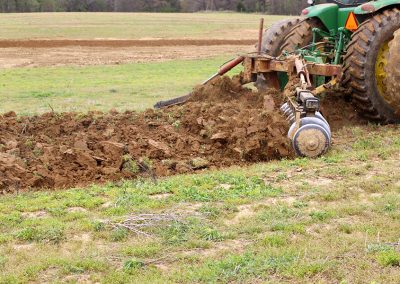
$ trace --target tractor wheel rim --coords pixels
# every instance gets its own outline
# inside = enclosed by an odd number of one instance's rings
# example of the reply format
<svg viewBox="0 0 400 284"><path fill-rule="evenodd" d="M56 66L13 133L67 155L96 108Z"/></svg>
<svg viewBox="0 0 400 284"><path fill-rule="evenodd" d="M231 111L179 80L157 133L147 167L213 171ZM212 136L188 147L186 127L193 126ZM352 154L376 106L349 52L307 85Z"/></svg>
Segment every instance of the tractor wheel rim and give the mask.
<svg viewBox="0 0 400 284"><path fill-rule="evenodd" d="M376 63L375 70L376 83L377 83L378 90L381 96L384 97L387 92L385 82L387 74L385 69L387 64L387 57L389 53L389 41L388 41L383 44L379 50Z"/></svg>

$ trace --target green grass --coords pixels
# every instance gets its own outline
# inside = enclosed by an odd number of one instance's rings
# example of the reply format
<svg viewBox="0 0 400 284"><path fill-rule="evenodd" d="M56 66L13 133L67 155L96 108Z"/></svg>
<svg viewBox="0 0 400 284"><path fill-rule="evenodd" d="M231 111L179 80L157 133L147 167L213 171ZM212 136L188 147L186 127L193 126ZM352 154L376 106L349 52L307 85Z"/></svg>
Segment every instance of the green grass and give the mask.
<svg viewBox="0 0 400 284"><path fill-rule="evenodd" d="M159 100L184 95L191 91L193 87L214 74L221 64L234 57L234 53L225 55L227 56L200 60L180 60L157 63L138 63L134 64L79 67L50 67L9 69L0 71L0 113L14 110L19 114L32 114L49 112L52 108L56 111L77 111L100 110L107 111L113 108L120 110L143 110L150 107Z"/></svg>
<svg viewBox="0 0 400 284"><path fill-rule="evenodd" d="M113 38L124 39L159 38L202 38L207 39L211 38L230 39L253 39L257 37L258 23L262 15L230 13L206 13L184 14L163 13L159 14L137 13L30 13L28 14L2 14L0 21L0 39L53 38L78 39ZM267 26L287 16L272 16L268 15L265 22Z"/></svg>
<svg viewBox="0 0 400 284"><path fill-rule="evenodd" d="M350 129L344 129L336 134L351 142L344 144L336 143L327 156L315 160L303 159L277 161L240 168L236 167L193 175L177 176L161 179L156 183L150 180L123 181L118 183L59 191L25 193L0 197L0 283L56 282L149 283L250 283L258 282L279 283L396 283L400 276L399 264L400 190L400 173L392 170L400 167L400 128L366 126ZM110 225L142 213L161 214L178 214L178 220L154 224L145 230L151 237L137 235L123 228ZM385 149L387 155L380 154L381 147Z"/></svg>

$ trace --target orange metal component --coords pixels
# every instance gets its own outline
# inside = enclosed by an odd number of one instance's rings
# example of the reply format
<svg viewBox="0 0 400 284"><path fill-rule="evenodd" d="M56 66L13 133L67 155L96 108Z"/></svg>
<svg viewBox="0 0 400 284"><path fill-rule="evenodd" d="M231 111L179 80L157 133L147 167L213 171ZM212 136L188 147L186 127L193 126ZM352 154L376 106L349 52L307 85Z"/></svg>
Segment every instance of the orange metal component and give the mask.
<svg viewBox="0 0 400 284"><path fill-rule="evenodd" d="M359 25L355 15L354 12L351 12L348 17L346 21L345 28L353 32L357 30Z"/></svg>

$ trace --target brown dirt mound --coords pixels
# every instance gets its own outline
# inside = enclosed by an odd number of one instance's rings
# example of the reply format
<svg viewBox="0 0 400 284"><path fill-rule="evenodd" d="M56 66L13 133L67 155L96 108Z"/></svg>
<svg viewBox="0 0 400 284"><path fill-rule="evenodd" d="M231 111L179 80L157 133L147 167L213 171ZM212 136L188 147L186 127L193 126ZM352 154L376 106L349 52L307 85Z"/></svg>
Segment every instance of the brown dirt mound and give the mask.
<svg viewBox="0 0 400 284"><path fill-rule="evenodd" d="M148 110L142 113L128 112L123 113L113 112L108 113L92 112L87 114L67 113L48 113L40 116L26 117L18 117L13 112L0 116L0 192L4 193L33 188L59 188L84 185L126 178L134 178L140 175L162 176L195 171L200 169L242 164L291 156L291 151L286 136L288 125L276 109L280 106L279 94L274 92L260 93L241 87L237 80L224 77L211 85L197 88L192 99L187 104L162 110Z"/></svg>
<svg viewBox="0 0 400 284"><path fill-rule="evenodd" d="M328 121L332 131L335 132L340 129L347 126L364 125L368 124L368 120L364 118L359 114L354 106L351 102L351 100L346 94L338 92L338 93L332 92L327 94L321 98L321 112L326 119Z"/></svg>

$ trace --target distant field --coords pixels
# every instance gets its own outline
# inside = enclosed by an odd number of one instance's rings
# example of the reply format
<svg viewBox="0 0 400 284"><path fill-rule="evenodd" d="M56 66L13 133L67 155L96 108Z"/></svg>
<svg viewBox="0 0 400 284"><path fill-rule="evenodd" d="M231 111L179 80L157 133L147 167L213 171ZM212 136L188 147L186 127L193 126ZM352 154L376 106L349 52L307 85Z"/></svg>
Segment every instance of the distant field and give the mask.
<svg viewBox="0 0 400 284"><path fill-rule="evenodd" d="M14 110L19 114L32 114L50 111L69 111L108 110L112 108L143 110L161 99L169 98L187 93L197 84L215 72L220 65L240 52L246 52L253 48L250 44L235 47L231 45L219 46L210 43L211 47L203 46L179 46L179 39L176 46L165 46L155 47L152 53L152 46L122 48L118 46L103 48L84 47L34 48L4 48L0 60L0 113ZM36 13L31 14L4 14L0 19L0 40L45 38L84 39L114 38L119 39L147 39L151 38L174 39L195 38L193 39L252 40L257 38L258 21L262 15L230 13L162 14L127 13ZM282 16L267 16L266 27L283 18ZM160 62L125 64L119 63L147 62L151 61L167 61ZM40 68L14 68L27 66Z"/></svg>
<svg viewBox="0 0 400 284"><path fill-rule="evenodd" d="M0 18L0 39L64 38L75 39L113 38L124 39L161 38L203 38L252 39L257 37L258 22L261 17L266 18L266 26L288 16L271 16L251 14L223 13L169 14L123 13L34 13L30 14L2 14Z"/></svg>

